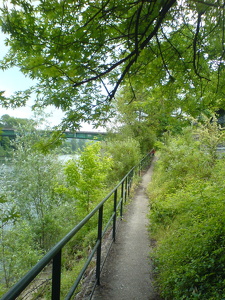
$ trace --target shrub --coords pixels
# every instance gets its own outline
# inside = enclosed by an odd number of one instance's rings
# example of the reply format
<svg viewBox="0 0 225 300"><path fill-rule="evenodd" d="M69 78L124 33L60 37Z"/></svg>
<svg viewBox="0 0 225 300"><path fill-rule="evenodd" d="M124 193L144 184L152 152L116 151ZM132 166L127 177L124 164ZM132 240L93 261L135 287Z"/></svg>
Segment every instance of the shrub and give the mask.
<svg viewBox="0 0 225 300"><path fill-rule="evenodd" d="M190 185L183 190L167 198L166 205L162 211L159 207L157 213L153 220L157 220L159 227L164 227L164 234L158 235L158 245L154 256L157 262L158 272L158 278L162 291L162 295L168 299L210 299L211 296L218 297L213 299L222 299L225 294L222 288L225 277L224 275L225 259L224 251L225 239L225 202L223 198L225 190L225 185L218 192L217 185L210 183L201 183L197 182ZM161 215L159 219L159 211L161 210ZM194 195L190 192L194 189Z"/></svg>
<svg viewBox="0 0 225 300"><path fill-rule="evenodd" d="M131 138L125 138L127 139L119 140L111 140L106 142L104 146L104 148L111 156L113 161L113 165L111 171L108 176L109 182L115 182L121 180L128 172L131 169L140 161L141 155L140 145L135 139Z"/></svg>
<svg viewBox="0 0 225 300"><path fill-rule="evenodd" d="M0 278L0 282L2 286L0 284L1 289L0 296L4 294L7 290L10 287L26 273L38 260L41 256L41 252L37 244L35 244L32 231L29 225L24 221L17 221L16 225L6 231L2 231L1 238L0 249L2 260L1 258Z"/></svg>
<svg viewBox="0 0 225 300"><path fill-rule="evenodd" d="M160 160L155 169L154 179L149 188L149 192L151 199L151 210L150 214L152 235L156 240L156 247L153 254L156 268L156 281L162 296L166 299L204 299L219 300L225 298L225 276L224 272L225 264L224 248L225 244L225 185L224 180L225 172L224 167L225 159L215 160L214 152L213 164L208 152L202 151L196 142L190 143L184 134L181 138L173 138L169 141L167 150L162 149Z"/></svg>

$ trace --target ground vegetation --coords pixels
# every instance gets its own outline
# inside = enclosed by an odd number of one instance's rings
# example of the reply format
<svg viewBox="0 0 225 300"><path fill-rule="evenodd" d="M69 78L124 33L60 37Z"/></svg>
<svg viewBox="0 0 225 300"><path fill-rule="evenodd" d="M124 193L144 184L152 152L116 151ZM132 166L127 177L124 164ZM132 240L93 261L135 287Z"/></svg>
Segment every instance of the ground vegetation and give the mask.
<svg viewBox="0 0 225 300"><path fill-rule="evenodd" d="M156 242L155 250L152 256L155 264L156 283L164 299L214 299L223 299L225 295L224 284L224 274L223 270L225 265L224 248L225 241L224 222L224 154L216 151L216 147L224 141L224 131L219 130L217 123L210 121L197 128L186 129L181 135L173 137L167 137L166 142L161 148L158 161L156 165L153 180L149 187L149 193L151 201L150 224L150 229L152 237Z"/></svg>

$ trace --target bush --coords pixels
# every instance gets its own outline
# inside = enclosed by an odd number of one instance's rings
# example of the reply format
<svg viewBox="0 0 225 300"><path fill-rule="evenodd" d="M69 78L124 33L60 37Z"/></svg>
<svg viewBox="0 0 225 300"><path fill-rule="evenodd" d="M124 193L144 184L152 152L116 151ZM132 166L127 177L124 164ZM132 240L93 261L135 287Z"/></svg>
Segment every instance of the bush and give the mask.
<svg viewBox="0 0 225 300"><path fill-rule="evenodd" d="M110 183L115 182L121 180L128 172L130 170L136 165L138 164L141 158L141 154L140 145L135 139L131 138L125 138L127 139L119 140L111 140L106 142L104 146L104 148L111 156L113 160L113 166L108 176L109 180Z"/></svg>
<svg viewBox="0 0 225 300"><path fill-rule="evenodd" d="M225 201L222 199L225 191L225 186L218 191L217 186L210 183L204 183L196 182L173 195L167 197L166 205L163 210L158 207L153 212L153 217L152 222L156 220L162 232L162 224L164 234L158 235L158 244L155 256L159 273L158 278L162 291L162 295L168 299L210 299L211 296L216 297L211 299L222 299L223 292L222 285L225 278L224 274L225 260L224 250L225 240ZM195 193L191 193L194 189Z"/></svg>
<svg viewBox="0 0 225 300"><path fill-rule="evenodd" d="M1 234L1 238L0 249L2 260L1 258L0 278L0 282L2 286L0 284L1 289L0 296L4 294L7 290L10 287L26 273L29 269L35 265L40 258L42 253L34 241L32 231L29 225L24 221L18 221L14 227L8 230Z"/></svg>
<svg viewBox="0 0 225 300"><path fill-rule="evenodd" d="M154 179L149 188L149 192L151 199L151 210L150 214L152 235L156 240L156 247L153 254L156 268L156 281L162 296L166 299L180 300L185 299L209 299L214 300L225 299L225 276L224 272L225 264L224 248L225 244L225 186L224 179L225 173L224 166L225 160L221 159L212 161L208 153L201 150L198 142L190 142L191 136L184 135L180 138L172 138L168 144L167 151L162 150L159 163L155 170Z"/></svg>

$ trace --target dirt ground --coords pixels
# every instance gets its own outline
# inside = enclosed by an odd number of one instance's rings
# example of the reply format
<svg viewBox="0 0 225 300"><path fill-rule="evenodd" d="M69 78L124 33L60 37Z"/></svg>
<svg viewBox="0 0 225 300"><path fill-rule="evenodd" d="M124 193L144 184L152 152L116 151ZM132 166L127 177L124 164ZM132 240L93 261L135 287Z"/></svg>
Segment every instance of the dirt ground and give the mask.
<svg viewBox="0 0 225 300"><path fill-rule="evenodd" d="M143 176L141 183L136 191L133 199L129 205L120 226L117 236L116 242L112 247L111 252L105 264L101 278L101 285L96 288L94 295L92 299L97 300L158 300L160 299L153 287L152 268L152 264L150 258L151 245L148 230L148 220L147 215L149 211L149 200L145 192L148 184L151 179L154 164L154 160L152 165L149 169Z"/></svg>

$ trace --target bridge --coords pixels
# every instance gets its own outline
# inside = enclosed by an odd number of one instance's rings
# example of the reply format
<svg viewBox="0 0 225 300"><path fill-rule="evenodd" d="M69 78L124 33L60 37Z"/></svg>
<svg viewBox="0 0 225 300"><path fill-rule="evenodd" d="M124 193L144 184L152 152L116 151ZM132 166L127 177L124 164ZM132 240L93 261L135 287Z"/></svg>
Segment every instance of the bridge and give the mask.
<svg viewBox="0 0 225 300"><path fill-rule="evenodd" d="M106 134L106 132L102 132L86 131L65 131L64 130L63 135L66 139L79 139L98 140L102 140ZM15 129L11 128L2 128L4 129L0 129L0 137L7 137L11 139L12 139L16 138L17 134L18 136L19 134ZM40 129L40 132L46 133L47 132L43 130L42 132ZM51 133L51 131L48 132Z"/></svg>

